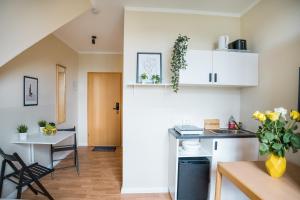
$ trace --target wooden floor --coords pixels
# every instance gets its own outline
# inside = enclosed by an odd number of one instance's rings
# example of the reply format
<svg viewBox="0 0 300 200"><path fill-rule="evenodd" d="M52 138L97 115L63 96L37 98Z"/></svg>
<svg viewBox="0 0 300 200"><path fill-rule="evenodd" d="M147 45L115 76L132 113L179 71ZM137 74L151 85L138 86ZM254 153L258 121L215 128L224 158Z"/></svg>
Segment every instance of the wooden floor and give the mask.
<svg viewBox="0 0 300 200"><path fill-rule="evenodd" d="M65 169L56 171L52 180L50 175L43 178L42 182L44 185L55 199L74 200L84 199L115 200L170 200L169 194L138 194L122 195L120 194L122 174L121 173L121 161L122 157L120 148L115 151L117 152L97 152L91 151L91 148L80 148L79 154L80 162L80 175L78 177L74 168ZM22 198L27 199L46 199L43 195L35 195L29 190L27 190L22 194ZM71 161L63 161L58 165L61 166L71 164Z"/></svg>

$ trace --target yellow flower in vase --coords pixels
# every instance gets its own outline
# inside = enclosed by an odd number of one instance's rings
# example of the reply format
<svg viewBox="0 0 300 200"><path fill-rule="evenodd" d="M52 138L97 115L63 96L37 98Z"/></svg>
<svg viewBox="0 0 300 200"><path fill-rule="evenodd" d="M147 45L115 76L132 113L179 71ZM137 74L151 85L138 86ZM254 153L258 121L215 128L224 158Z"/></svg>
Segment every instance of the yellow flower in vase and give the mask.
<svg viewBox="0 0 300 200"><path fill-rule="evenodd" d="M266 115L262 113L261 112L258 116L258 120L261 122L265 122L266 120Z"/></svg>
<svg viewBox="0 0 300 200"><path fill-rule="evenodd" d="M297 111L293 110L290 112L290 116L292 120L300 121L300 113Z"/></svg>
<svg viewBox="0 0 300 200"><path fill-rule="evenodd" d="M252 116L253 116L254 119L258 119L258 115L261 113L259 111L255 111L257 112L254 112Z"/></svg>
<svg viewBox="0 0 300 200"><path fill-rule="evenodd" d="M254 119L258 119L259 111L256 111L256 112L252 114L252 116Z"/></svg>
<svg viewBox="0 0 300 200"><path fill-rule="evenodd" d="M258 111L257 110L254 114L253 112L253 118L260 121L261 122L265 122L266 118L265 114L262 113Z"/></svg>
<svg viewBox="0 0 300 200"><path fill-rule="evenodd" d="M281 113L275 112L271 112L267 114L267 118L271 120L271 121L275 121L279 120L280 114Z"/></svg>

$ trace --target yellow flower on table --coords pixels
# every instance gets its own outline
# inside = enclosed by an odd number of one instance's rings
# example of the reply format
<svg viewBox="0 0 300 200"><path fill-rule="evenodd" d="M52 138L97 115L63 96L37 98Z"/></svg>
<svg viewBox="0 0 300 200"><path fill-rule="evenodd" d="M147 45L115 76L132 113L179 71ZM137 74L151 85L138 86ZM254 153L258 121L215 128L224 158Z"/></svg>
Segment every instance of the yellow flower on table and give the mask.
<svg viewBox="0 0 300 200"><path fill-rule="evenodd" d="M280 114L281 113L275 112L271 112L267 114L267 118L271 120L271 121L275 121L279 120Z"/></svg>
<svg viewBox="0 0 300 200"><path fill-rule="evenodd" d="M290 113L291 120L292 119L298 121L300 120L300 113L298 111L292 110Z"/></svg>

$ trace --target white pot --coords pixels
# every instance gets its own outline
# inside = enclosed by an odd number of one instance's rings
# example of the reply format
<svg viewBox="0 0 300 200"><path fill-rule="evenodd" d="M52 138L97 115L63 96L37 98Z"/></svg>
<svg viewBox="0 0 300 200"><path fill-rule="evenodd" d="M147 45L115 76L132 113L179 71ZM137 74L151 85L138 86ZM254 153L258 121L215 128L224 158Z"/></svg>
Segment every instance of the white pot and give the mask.
<svg viewBox="0 0 300 200"><path fill-rule="evenodd" d="M144 84L146 84L147 80L145 79L141 79L141 83Z"/></svg>
<svg viewBox="0 0 300 200"><path fill-rule="evenodd" d="M39 131L42 135L43 133L43 129L46 127L39 127Z"/></svg>
<svg viewBox="0 0 300 200"><path fill-rule="evenodd" d="M19 133L19 139L23 141L26 140L27 140L28 133Z"/></svg>

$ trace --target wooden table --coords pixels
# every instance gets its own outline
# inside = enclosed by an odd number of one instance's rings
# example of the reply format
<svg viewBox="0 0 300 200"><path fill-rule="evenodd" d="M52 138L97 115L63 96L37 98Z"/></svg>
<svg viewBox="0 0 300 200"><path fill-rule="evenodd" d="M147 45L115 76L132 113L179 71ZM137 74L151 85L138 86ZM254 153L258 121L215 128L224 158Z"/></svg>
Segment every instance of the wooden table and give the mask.
<svg viewBox="0 0 300 200"><path fill-rule="evenodd" d="M267 174L263 161L242 161L238 162L218 163L216 181L215 200L221 200L221 194L222 176L224 176L235 185L251 199L254 200L300 200L300 166L291 163L287 163L287 169L285 174L280 178L273 178Z"/></svg>
<svg viewBox="0 0 300 200"><path fill-rule="evenodd" d="M28 135L27 140L20 140L19 137L16 137L12 142L12 143L17 144L28 144L30 148L29 149L29 157L30 163L34 163L34 145L37 144L51 145L55 145L64 140L74 135L75 133L76 132L64 131L58 131L55 135L51 136L46 136L39 133L31 134Z"/></svg>

